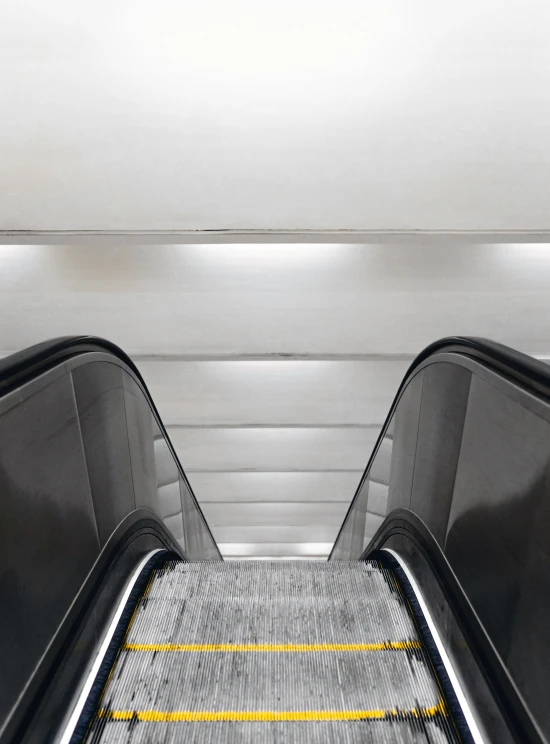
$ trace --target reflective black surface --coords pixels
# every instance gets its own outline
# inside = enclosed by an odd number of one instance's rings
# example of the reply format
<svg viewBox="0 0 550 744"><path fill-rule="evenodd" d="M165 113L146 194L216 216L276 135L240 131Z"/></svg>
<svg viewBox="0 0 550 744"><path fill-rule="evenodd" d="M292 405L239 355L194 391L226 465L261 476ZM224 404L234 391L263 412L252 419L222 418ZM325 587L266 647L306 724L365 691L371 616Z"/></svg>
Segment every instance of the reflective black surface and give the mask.
<svg viewBox="0 0 550 744"><path fill-rule="evenodd" d="M174 556L178 549L177 544L149 510L136 510L124 520L110 538L71 606L70 610L58 629L23 698L18 704L16 715L12 716L6 736L7 740L40 744L54 740L68 714L67 704L80 690L85 680L87 671L93 664L98 646L110 622L119 597L137 564L153 550L160 550Z"/></svg>
<svg viewBox="0 0 550 744"><path fill-rule="evenodd" d="M100 546L70 376L63 376L9 410L4 410L0 420L0 487L1 509L0 534L0 654L2 671L0 675L0 716L4 717L23 687L98 555Z"/></svg>
<svg viewBox="0 0 550 744"><path fill-rule="evenodd" d="M126 518L142 507L148 508L171 535L179 555L194 559L221 559L218 550L141 378L114 346L81 341L74 349L66 340L18 354L10 368L9 358L0 363L0 692L0 739L20 695L35 683L58 630L112 535ZM163 472L169 469L175 490L166 501ZM163 450L162 463L154 458L160 444Z"/></svg>
<svg viewBox="0 0 550 744"><path fill-rule="evenodd" d="M495 650L490 638L445 556L425 524L411 511L399 508L390 515L374 537L367 553L370 557L379 557L384 562L385 551L389 550L401 558L419 587L430 610L430 614L479 727L483 740L505 744L515 742L537 744L544 742L543 735L521 697L509 671Z"/></svg>
<svg viewBox="0 0 550 744"><path fill-rule="evenodd" d="M393 431L386 514L403 507L421 517L437 541L514 682L542 730L550 737L550 708L547 703L550 684L550 645L545 629L550 626L550 390L550 370L540 363L511 350L474 340L472 347L454 338L422 354L401 387L374 454L332 552L331 559L359 558L373 537L374 529L368 529L369 513L381 510L379 501L371 506L371 483L378 459L387 458L381 447L386 431Z"/></svg>
<svg viewBox="0 0 550 744"><path fill-rule="evenodd" d="M100 542L104 544L108 537L125 516L136 508L128 438L128 427L125 406L122 368L108 362L90 362L71 371L72 378L91 491L93 496L95 514Z"/></svg>

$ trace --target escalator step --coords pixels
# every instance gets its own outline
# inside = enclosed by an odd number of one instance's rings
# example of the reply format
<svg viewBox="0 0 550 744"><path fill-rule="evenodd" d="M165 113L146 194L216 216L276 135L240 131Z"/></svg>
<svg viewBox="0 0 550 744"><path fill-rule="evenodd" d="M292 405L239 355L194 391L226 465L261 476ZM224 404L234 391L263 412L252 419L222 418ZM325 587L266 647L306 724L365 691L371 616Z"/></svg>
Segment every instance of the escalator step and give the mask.
<svg viewBox="0 0 550 744"><path fill-rule="evenodd" d="M254 562L198 563L171 562L155 571L135 611L86 739L90 742L247 742L324 742L435 743L460 741L429 659L393 573L373 563Z"/></svg>

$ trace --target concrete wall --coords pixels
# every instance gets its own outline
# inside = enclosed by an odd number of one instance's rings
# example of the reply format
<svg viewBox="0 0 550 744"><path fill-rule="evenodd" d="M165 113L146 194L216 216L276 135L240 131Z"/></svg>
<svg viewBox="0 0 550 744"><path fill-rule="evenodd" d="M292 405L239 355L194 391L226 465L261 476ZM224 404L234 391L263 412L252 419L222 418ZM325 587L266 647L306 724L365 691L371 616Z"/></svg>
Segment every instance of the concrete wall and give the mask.
<svg viewBox="0 0 550 744"><path fill-rule="evenodd" d="M206 229L317 230L550 230L548 203L550 160L550 5L544 0L464 0L460 2L385 0L281 0L277 3L254 0L111 0L77 3L67 0L4 0L0 9L0 230L202 230Z"/></svg>
<svg viewBox="0 0 550 744"><path fill-rule="evenodd" d="M550 357L550 245L462 245L457 249L420 245L290 245L82 246L0 246L0 353L5 354L56 335L89 333L103 336L121 345L135 359L146 380L215 535L227 555L326 555L342 520L402 376L416 353L438 337L456 334L485 336L541 357Z"/></svg>

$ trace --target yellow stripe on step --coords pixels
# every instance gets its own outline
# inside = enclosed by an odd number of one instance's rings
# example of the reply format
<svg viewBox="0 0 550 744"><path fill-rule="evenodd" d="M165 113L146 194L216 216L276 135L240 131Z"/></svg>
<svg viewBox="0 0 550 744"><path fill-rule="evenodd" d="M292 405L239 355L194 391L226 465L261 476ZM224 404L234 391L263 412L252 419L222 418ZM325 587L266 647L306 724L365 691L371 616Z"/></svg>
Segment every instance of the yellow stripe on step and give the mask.
<svg viewBox="0 0 550 744"><path fill-rule="evenodd" d="M335 651L350 652L396 650L412 650L421 648L421 642L416 640L408 641L390 641L378 643L360 644L343 644L339 643L331 644L149 644L127 643L123 648L127 651L152 652L312 652Z"/></svg>
<svg viewBox="0 0 550 744"><path fill-rule="evenodd" d="M145 710L141 711L121 710L110 711L103 709L98 712L98 718L114 721L125 721L136 720L144 722L193 722L224 721L272 722L281 721L325 721L382 720L416 718L429 719L440 715L447 716L445 704L441 701L435 706L427 708L400 710L396 709L388 710L359 710L329 711L323 710L274 712L276 711L167 711Z"/></svg>

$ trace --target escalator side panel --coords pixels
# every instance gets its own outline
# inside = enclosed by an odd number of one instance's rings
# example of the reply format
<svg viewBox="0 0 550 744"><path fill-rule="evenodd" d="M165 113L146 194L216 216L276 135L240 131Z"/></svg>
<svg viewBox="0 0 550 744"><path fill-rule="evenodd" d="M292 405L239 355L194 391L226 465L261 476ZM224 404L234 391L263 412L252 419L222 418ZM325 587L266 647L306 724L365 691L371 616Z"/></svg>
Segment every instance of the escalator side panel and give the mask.
<svg viewBox="0 0 550 744"><path fill-rule="evenodd" d="M0 676L0 735L8 715L61 622L65 613L79 590L99 553L99 541L70 374L63 374L25 399L14 394L0 401L0 489L2 516L0 523L0 654L2 669Z"/></svg>
<svg viewBox="0 0 550 744"><path fill-rule="evenodd" d="M388 491L388 510L406 507L422 518L438 542L506 669L536 720L536 727L550 738L550 712L546 691L550 685L549 646L544 628L550 626L550 604L548 597L550 554L550 512L548 495L550 486L550 383L545 396L538 391L543 376L550 381L549 369L534 363L539 379L527 390L528 380L509 379L495 368L498 360L485 364L455 351L426 358L403 384L379 441L384 441L386 430L394 430ZM359 545L367 548L374 535L365 533L369 514L374 507L369 502L369 481L377 463L377 452L369 464L331 555L336 559L360 558ZM367 520L355 519L355 514L366 514Z"/></svg>
<svg viewBox="0 0 550 744"><path fill-rule="evenodd" d="M136 377L116 359L95 353L69 359L0 398L0 569L0 656L3 662L0 677L0 741L6 741L20 702L27 699L55 641L55 637L104 548L121 523L146 504L164 524L171 523L180 538L175 550L183 555L184 540L198 558L219 559L219 551L197 506L183 473L146 394ZM177 486L182 488L176 513L164 514L154 458L153 424L177 472Z"/></svg>
<svg viewBox="0 0 550 744"><path fill-rule="evenodd" d="M123 372L120 367L106 362L97 362L78 367L72 371L72 377L81 432L86 458L99 538L102 546L125 516L136 509L128 433L123 383Z"/></svg>

